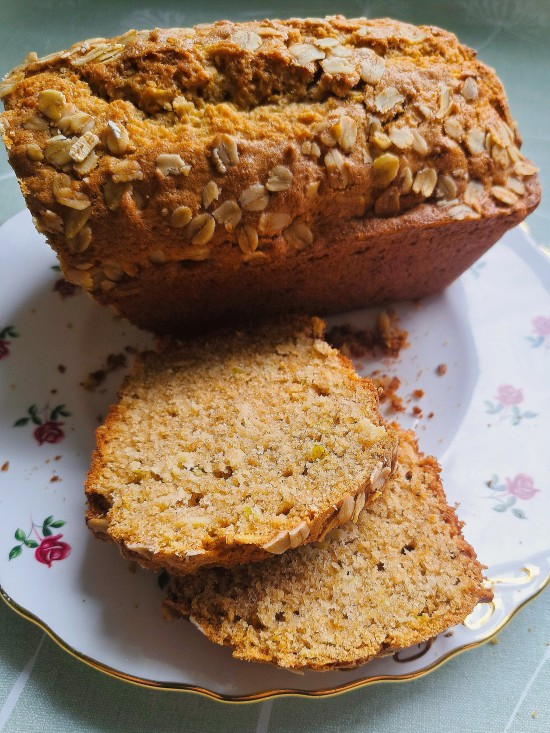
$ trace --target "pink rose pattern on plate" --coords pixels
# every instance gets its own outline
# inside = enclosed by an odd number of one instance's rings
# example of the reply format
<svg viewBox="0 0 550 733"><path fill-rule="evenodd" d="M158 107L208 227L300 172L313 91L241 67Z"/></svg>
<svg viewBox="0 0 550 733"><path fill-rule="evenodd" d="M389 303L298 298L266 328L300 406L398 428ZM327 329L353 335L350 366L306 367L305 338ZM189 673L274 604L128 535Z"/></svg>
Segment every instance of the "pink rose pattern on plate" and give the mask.
<svg viewBox="0 0 550 733"><path fill-rule="evenodd" d="M530 419L536 417L537 413L528 410L522 412L519 407L524 398L522 389L513 386L509 384L502 384L497 389L497 393L494 397L495 402L488 400L485 401L485 411L489 414L500 414L499 422L509 418L513 426L519 425L523 419Z"/></svg>
<svg viewBox="0 0 550 733"><path fill-rule="evenodd" d="M533 499L540 490L535 487L534 480L530 475L523 473L519 473L513 478L505 478L504 483L500 483L498 475L494 475L486 484L493 492L488 498L496 502L493 506L494 510L500 513L506 512L510 508L513 515L520 519L527 519L525 512L520 508L515 505L518 499L525 501Z"/></svg>
<svg viewBox="0 0 550 733"><path fill-rule="evenodd" d="M547 349L550 349L550 317L540 315L533 318L531 321L533 335L526 338L534 349L543 346Z"/></svg>
<svg viewBox="0 0 550 733"><path fill-rule="evenodd" d="M57 520L51 515L43 521L42 525L36 525L31 518L31 529L26 533L20 528L16 529L14 536L19 543L12 548L9 553L9 561L15 559L21 555L24 547L35 550L34 557L40 563L52 567L53 562L64 560L71 553L71 546L60 539L64 536L60 533L54 535L53 530L61 527L66 523L62 520Z"/></svg>
<svg viewBox="0 0 550 733"><path fill-rule="evenodd" d="M64 404L57 405L51 411L48 404L40 410L34 403L27 409L27 415L15 421L14 427L21 427L27 425L30 421L37 426L33 432L33 436L40 446L45 443L54 444L61 442L64 438L65 434L63 430L64 422L58 419L60 416L68 418L71 414Z"/></svg>
<svg viewBox="0 0 550 733"><path fill-rule="evenodd" d="M0 330L0 360L5 359L10 355L10 351L11 339L18 338L19 334L12 325L9 325Z"/></svg>
<svg viewBox="0 0 550 733"><path fill-rule="evenodd" d="M34 550L34 556L36 561L49 567L54 563L65 559L71 553L71 546L66 542L62 540L63 533L54 534L54 530L63 527L66 521L56 519L51 515L38 526L31 518L31 528L27 533L21 528L16 529L14 536L18 543L12 547L9 553L10 561L20 556L25 548ZM65 423L58 417L67 417L71 415L64 404L60 404L51 409L47 404L40 411L36 405L31 405L28 409L26 415L15 422L13 427L21 427L26 425L30 422L36 426L33 432L33 437L40 446L46 443L53 444L61 442L65 436L63 429ZM18 338L19 334L12 324L0 330L0 360L7 358L10 354L11 339ZM77 290L75 286L61 278L56 281L52 290L60 295L62 299L74 295ZM60 265L56 265L51 268L59 273Z"/></svg>

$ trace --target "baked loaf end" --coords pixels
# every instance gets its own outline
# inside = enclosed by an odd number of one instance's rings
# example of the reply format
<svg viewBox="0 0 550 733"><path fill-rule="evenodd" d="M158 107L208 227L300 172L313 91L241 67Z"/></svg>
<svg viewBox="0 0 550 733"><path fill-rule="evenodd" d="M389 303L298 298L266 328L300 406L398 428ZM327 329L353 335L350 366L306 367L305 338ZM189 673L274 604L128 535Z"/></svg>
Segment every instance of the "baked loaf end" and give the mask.
<svg viewBox="0 0 550 733"><path fill-rule="evenodd" d="M451 34L437 28L413 26L390 20L334 18L236 23L225 21L193 28L129 32L117 38L88 40L39 60L32 54L2 82L4 141L35 222L58 254L66 277L141 326L161 332L187 333L261 312L328 312L390 299L420 297L446 286L509 228L523 219L537 205L540 195L535 167L520 154L520 139L499 79Z"/></svg>
<svg viewBox="0 0 550 733"><path fill-rule="evenodd" d="M88 524L99 536L117 542L124 554L153 569L169 568L174 573L189 573L204 565L224 565L260 560L322 537L331 527L356 518L367 502L378 496L396 459L396 437L383 423L378 412L378 396L371 382L358 377L351 364L322 339L324 324L317 319L294 319L245 331L219 333L194 342L169 344L162 352L144 354L122 388L119 401L97 432L97 446L87 480Z"/></svg>
<svg viewBox="0 0 550 733"><path fill-rule="evenodd" d="M362 513L357 523L334 529L324 540L262 563L227 570L207 569L190 578L171 579L165 604L167 616L188 616L212 641L232 647L234 656L248 661L267 662L291 669L315 669L352 668L376 656L386 655L430 638L464 620L478 602L491 600L492 592L482 586L482 569L471 546L464 539L455 512L447 505L435 459L421 456L412 433L401 432L397 468L380 498Z"/></svg>

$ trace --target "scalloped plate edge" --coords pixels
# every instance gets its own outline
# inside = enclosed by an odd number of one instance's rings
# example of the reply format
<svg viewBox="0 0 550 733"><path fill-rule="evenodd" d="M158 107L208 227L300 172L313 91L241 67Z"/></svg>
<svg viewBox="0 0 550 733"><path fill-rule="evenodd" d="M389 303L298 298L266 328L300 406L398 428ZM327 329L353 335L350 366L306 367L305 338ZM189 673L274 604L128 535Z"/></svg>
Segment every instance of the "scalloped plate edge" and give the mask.
<svg viewBox="0 0 550 733"><path fill-rule="evenodd" d="M491 628L485 636L473 642L456 647L425 667L409 673L397 675L382 675L364 678L332 688L307 691L289 688L263 691L248 695L225 695L197 686L180 683L160 682L127 674L93 659L67 644L46 624L36 616L13 600L0 585L0 596L11 610L40 628L60 647L74 658L105 675L142 687L168 691L194 693L220 702L231 703L249 703L284 697L295 697L316 698L334 696L365 687L371 684L385 682L404 682L422 677L432 672L454 657L464 652L482 645L486 643L497 634L514 618L516 614L541 593L550 584L550 569L541 579L530 595L503 617L495 627Z"/></svg>

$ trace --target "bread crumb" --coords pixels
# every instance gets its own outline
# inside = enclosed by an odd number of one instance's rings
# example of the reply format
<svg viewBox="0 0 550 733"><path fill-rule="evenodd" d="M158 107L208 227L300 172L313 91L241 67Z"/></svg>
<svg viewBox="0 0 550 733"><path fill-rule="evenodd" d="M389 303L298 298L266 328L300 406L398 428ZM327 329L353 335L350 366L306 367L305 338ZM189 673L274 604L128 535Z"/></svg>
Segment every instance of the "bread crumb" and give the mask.
<svg viewBox="0 0 550 733"><path fill-rule="evenodd" d="M5 461L2 465L0 470L3 472L4 472L8 471L9 467L9 461Z"/></svg>
<svg viewBox="0 0 550 733"><path fill-rule="evenodd" d="M89 373L88 375L80 384L85 390L93 392L104 382L109 373L113 372L121 368L126 367L127 363L127 359L125 353L109 354L108 356L105 365L98 370Z"/></svg>
<svg viewBox="0 0 550 733"><path fill-rule="evenodd" d="M446 364L442 363L442 364L437 365L436 372L438 376L444 376L447 372L448 368Z"/></svg>
<svg viewBox="0 0 550 733"><path fill-rule="evenodd" d="M327 336L327 341L341 352L346 357L357 360L367 357L375 358L380 355L389 358L398 358L401 349L409 347L407 331L400 328L398 316L391 310L383 310L379 313L375 326L370 329L358 329L346 324L332 328ZM369 376L378 390L380 404L385 404L390 411L397 412L405 412L406 408L403 399L396 393L402 384L398 377L382 373L380 370L375 370ZM419 389L413 392L413 398L419 399L424 396L424 391ZM361 364L359 369L363 370L365 365Z"/></svg>
<svg viewBox="0 0 550 733"><path fill-rule="evenodd" d="M361 358L373 353L375 345L372 331L355 329L348 325L343 325L332 328L327 335L327 341L335 348L339 349L343 355L349 358Z"/></svg>
<svg viewBox="0 0 550 733"><path fill-rule="evenodd" d="M61 299L65 301L65 298L74 296L77 291L77 286L76 286L63 278L59 278L54 284L52 290L60 295Z"/></svg>
<svg viewBox="0 0 550 733"><path fill-rule="evenodd" d="M380 313L377 324L379 336L385 348L385 353L390 356L398 356L401 350L410 346L407 340L408 332L399 327L399 320L396 314L390 310L386 311L384 310Z"/></svg>
<svg viewBox="0 0 550 733"><path fill-rule="evenodd" d="M384 404L388 403L388 407L395 412L404 412L405 408L404 403L402 398L398 396L397 392L401 385L401 383L398 377L381 374L378 370L371 375L371 379L378 391L380 404Z"/></svg>
<svg viewBox="0 0 550 733"><path fill-rule="evenodd" d="M327 341L349 358L363 358L367 356L372 356L381 351L384 356L396 358L402 349L408 347L408 332L400 328L398 316L391 310L382 310L378 316L376 324L371 330L361 329L356 329L349 325L337 326L331 329L327 336Z"/></svg>

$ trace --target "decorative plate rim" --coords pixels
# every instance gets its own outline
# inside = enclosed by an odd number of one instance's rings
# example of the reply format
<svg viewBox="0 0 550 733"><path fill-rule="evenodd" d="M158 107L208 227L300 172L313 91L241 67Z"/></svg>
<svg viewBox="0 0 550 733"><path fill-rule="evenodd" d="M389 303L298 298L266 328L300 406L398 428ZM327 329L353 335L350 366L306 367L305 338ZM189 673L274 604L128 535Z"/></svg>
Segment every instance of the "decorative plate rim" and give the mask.
<svg viewBox="0 0 550 733"><path fill-rule="evenodd" d="M361 689L369 685L386 682L393 683L405 682L428 675L453 658L469 650L482 646L495 636L528 604L544 591L550 582L550 570L533 593L510 611L489 634L482 639L455 647L427 666L412 672L396 675L380 675L357 680L335 687L308 691L290 688L275 689L242 695L226 695L206 688L185 683L160 682L125 673L84 654L68 644L37 616L21 606L8 595L0 584L0 596L10 609L42 630L62 649L76 659L107 676L140 687L164 691L193 693L219 702L231 704L245 704L286 697L315 698L333 697L354 690Z"/></svg>

